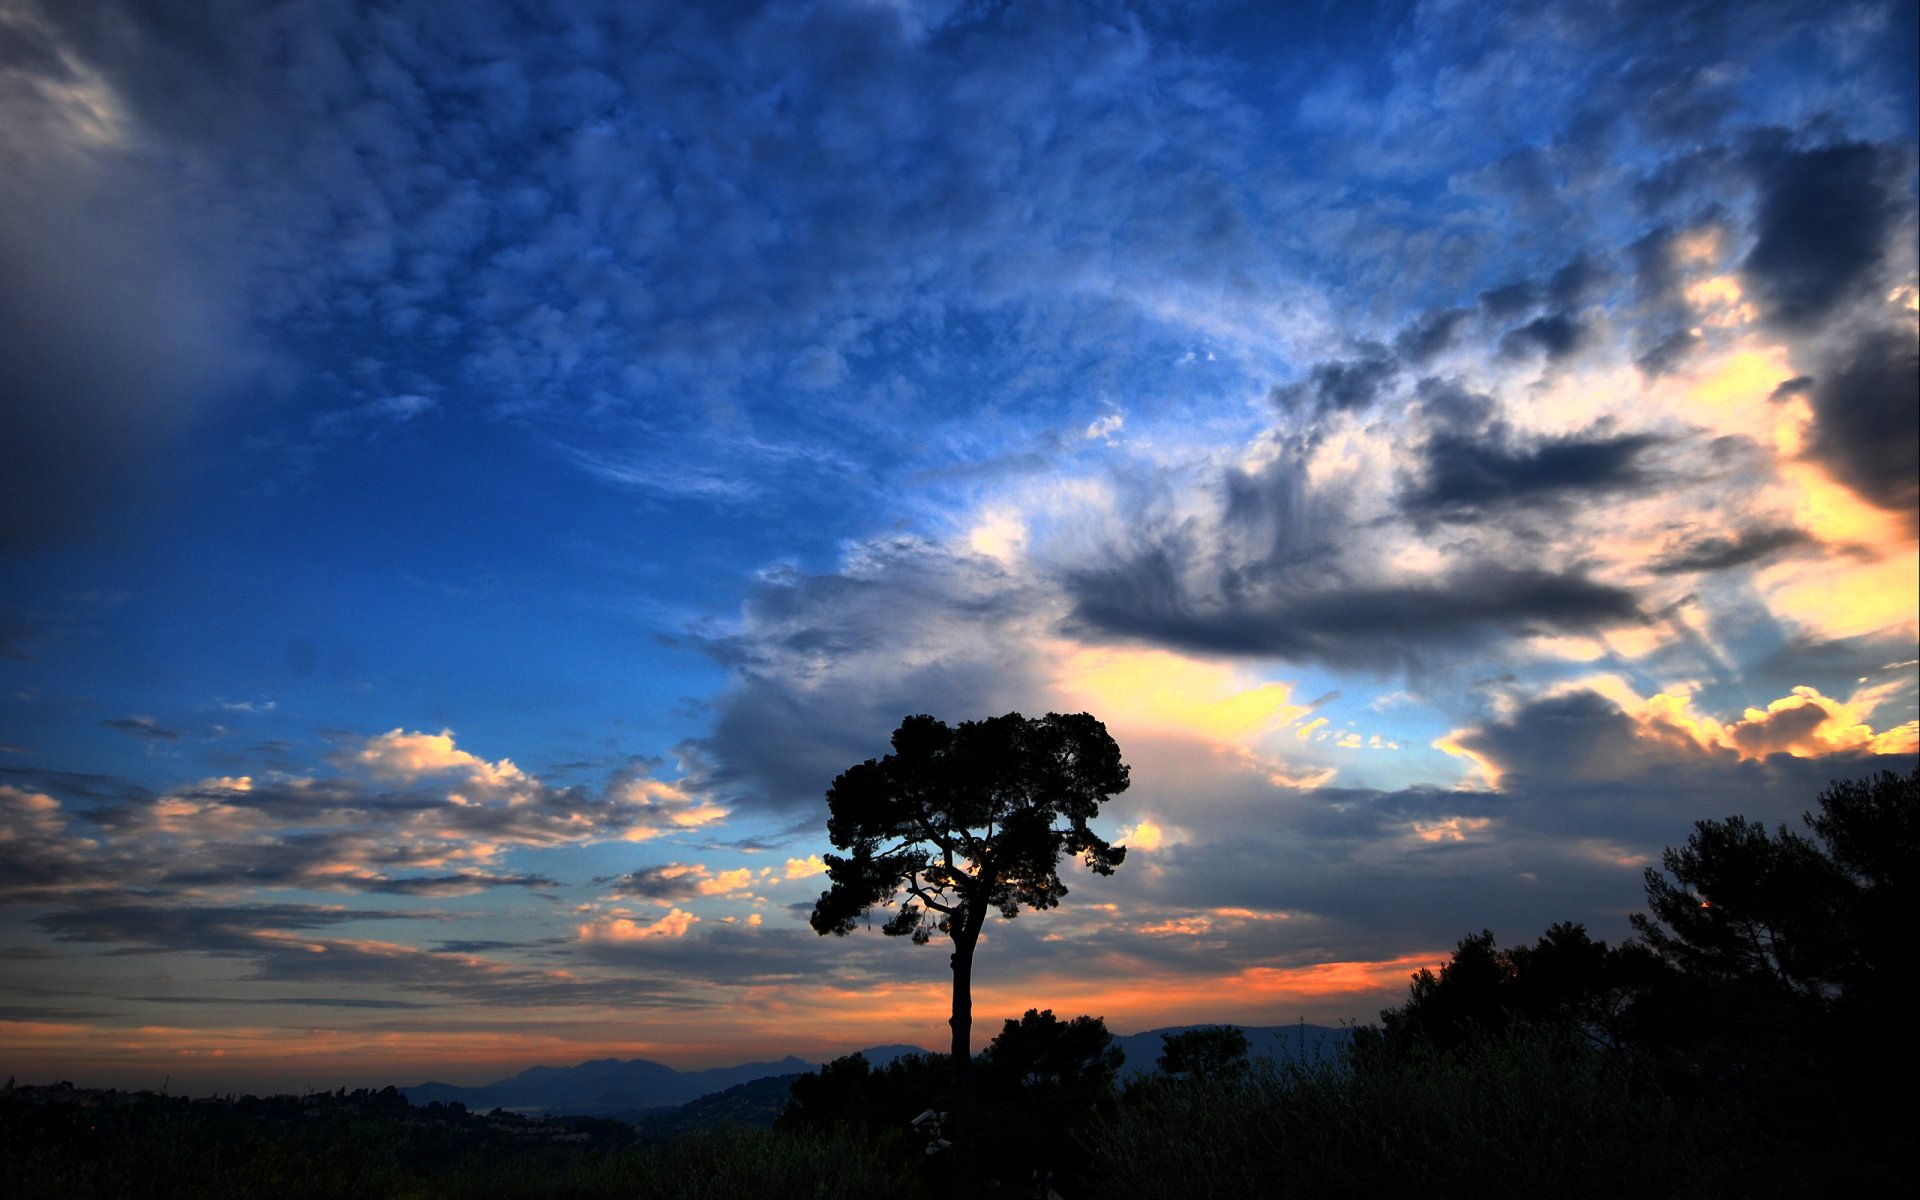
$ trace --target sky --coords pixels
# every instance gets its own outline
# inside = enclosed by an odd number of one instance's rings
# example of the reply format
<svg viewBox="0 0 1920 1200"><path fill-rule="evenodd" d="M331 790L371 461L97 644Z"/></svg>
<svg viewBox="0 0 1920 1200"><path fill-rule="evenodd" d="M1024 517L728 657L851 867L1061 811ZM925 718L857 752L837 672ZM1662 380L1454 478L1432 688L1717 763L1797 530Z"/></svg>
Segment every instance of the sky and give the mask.
<svg viewBox="0 0 1920 1200"><path fill-rule="evenodd" d="M0 1L0 1067L25 1081L264 1090L484 1079L616 1054L688 1068L946 1039L947 955L872 932L816 937L828 784L886 746L901 718L1088 711L1107 723L1133 773L1094 827L1130 852L1111 879L1072 869L1061 908L990 924L976 960L976 1041L1030 1006L1101 1016L1120 1033L1173 1024L1367 1021L1470 932L1528 942L1559 920L1620 941L1650 865L1704 817L1796 822L1828 781L1914 767L1917 751L1916 27L1912 3L987 4L862 0L783 4Z"/></svg>

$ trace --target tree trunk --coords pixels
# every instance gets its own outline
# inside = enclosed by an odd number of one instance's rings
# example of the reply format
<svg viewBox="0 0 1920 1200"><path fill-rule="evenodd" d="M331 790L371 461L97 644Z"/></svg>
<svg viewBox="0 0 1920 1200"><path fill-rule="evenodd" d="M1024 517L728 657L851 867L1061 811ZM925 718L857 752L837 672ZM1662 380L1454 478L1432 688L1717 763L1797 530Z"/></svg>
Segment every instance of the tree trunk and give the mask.
<svg viewBox="0 0 1920 1200"><path fill-rule="evenodd" d="M950 960L953 974L952 1014L950 1018L951 1040L950 1044L956 1078L970 1074L971 1053L970 1048L972 1015L971 1010L971 973L975 940L958 933L954 939L955 948Z"/></svg>
<svg viewBox="0 0 1920 1200"><path fill-rule="evenodd" d="M955 1106L951 1138L953 1142L953 1181L958 1195L970 1195L977 1182L977 1159L975 1139L976 1101L971 1056L971 977L974 952L984 919L984 905L970 905L965 918L951 934L954 946L951 962L953 973L953 1000L950 1024L952 1034L951 1049L955 1086Z"/></svg>

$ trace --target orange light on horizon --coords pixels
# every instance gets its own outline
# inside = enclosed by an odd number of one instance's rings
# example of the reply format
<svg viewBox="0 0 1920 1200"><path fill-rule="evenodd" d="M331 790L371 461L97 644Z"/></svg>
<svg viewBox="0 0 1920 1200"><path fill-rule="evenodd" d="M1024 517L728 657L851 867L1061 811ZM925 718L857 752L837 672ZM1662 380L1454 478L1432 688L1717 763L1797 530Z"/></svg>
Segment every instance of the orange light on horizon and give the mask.
<svg viewBox="0 0 1920 1200"><path fill-rule="evenodd" d="M924 980L824 987L816 983L752 986L730 996L726 1009L653 1013L592 1009L549 1022L521 1013L492 1029L465 1016L450 1018L445 1027L99 1026L75 1022L0 1021L0 1043L9 1048L7 1070L30 1082L74 1081L86 1086L158 1089L169 1078L174 1089L301 1091L443 1080L468 1086L491 1082L536 1064L562 1066L608 1056L647 1058L688 1070L796 1054L818 1062L876 1044L904 1043L945 1050L951 1009L951 978L931 974ZM1251 967L1222 974L1137 979L1121 985L1060 975L982 983L974 989L973 1047L978 1052L1000 1031L1001 1023L1032 1007L1101 1017L1116 1034L1172 1025L1221 1022L1254 1025L1370 1019L1379 1008L1400 999L1410 974L1445 962L1446 953L1433 952L1373 961L1341 961L1293 967Z"/></svg>

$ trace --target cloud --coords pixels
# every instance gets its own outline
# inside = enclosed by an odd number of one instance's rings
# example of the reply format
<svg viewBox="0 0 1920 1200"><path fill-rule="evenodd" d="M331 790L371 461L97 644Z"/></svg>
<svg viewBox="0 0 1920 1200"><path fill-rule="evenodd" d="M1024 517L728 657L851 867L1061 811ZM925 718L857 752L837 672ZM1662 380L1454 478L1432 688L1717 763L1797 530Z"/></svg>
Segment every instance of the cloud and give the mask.
<svg viewBox="0 0 1920 1200"><path fill-rule="evenodd" d="M1757 527L1744 530L1732 538L1714 534L1696 537L1675 548L1651 566L1651 570L1660 574L1685 574L1728 570L1765 559L1782 551L1806 546L1813 540L1802 530L1780 527Z"/></svg>
<svg viewBox="0 0 1920 1200"><path fill-rule="evenodd" d="M100 722L103 727L115 729L148 741L158 741L177 742L184 736L181 731L165 727L151 718L142 716L132 716Z"/></svg>
<svg viewBox="0 0 1920 1200"><path fill-rule="evenodd" d="M1400 355L1417 366L1424 366L1452 344L1464 325L1472 316L1472 310L1458 308L1436 310L1423 314L1396 334L1393 345Z"/></svg>
<svg viewBox="0 0 1920 1200"><path fill-rule="evenodd" d="M789 881L806 878L825 873L827 868L823 859L818 855L809 855L804 858L788 858L784 865L784 878Z"/></svg>
<svg viewBox="0 0 1920 1200"><path fill-rule="evenodd" d="M1550 361L1567 358L1581 348L1587 337L1586 331L1577 319L1566 314L1555 313L1541 316L1508 331L1501 340L1502 352L1517 357L1532 351L1543 352Z"/></svg>
<svg viewBox="0 0 1920 1200"><path fill-rule="evenodd" d="M0 901L30 900L61 893L70 888L101 885L111 880L111 869L96 861L97 842L73 836L59 801L48 795L0 783Z"/></svg>
<svg viewBox="0 0 1920 1200"><path fill-rule="evenodd" d="M705 866L675 862L642 868L613 881L613 890L616 895L628 895L662 902L684 900L700 894L700 884L711 877Z"/></svg>
<svg viewBox="0 0 1920 1200"><path fill-rule="evenodd" d="M718 823L726 818L728 809L681 784L663 781L632 770L621 772L609 792L619 805L620 836L629 841L644 841L663 836L687 832Z"/></svg>
<svg viewBox="0 0 1920 1200"><path fill-rule="evenodd" d="M675 906L666 914L651 922L646 922L624 917L615 917L579 925L577 931L583 941L633 942L659 938L684 938L692 925L699 922L700 918Z"/></svg>
<svg viewBox="0 0 1920 1200"><path fill-rule="evenodd" d="M1524 449L1507 448L1485 438L1440 434L1428 441L1424 474L1404 502L1413 512L1470 520L1487 509L1514 503L1538 504L1564 498L1586 498L1610 491L1648 486L1649 481L1639 465L1644 454L1660 442L1656 436L1644 434L1557 439Z"/></svg>
<svg viewBox="0 0 1920 1200"><path fill-rule="evenodd" d="M1910 399L1920 392L1920 335L1910 318L1895 327L1868 327L1843 336L1818 362L1810 396L1816 421L1810 453L1831 469L1835 476L1871 503L1904 517L1911 532L1920 506L1920 417Z"/></svg>
<svg viewBox="0 0 1920 1200"><path fill-rule="evenodd" d="M1771 320L1790 330L1820 325L1844 304L1876 292L1875 283L1905 205L1896 199L1903 154L1893 148L1858 142L1844 142L1797 150L1775 136L1750 153L1746 163L1759 193L1752 248L1742 263L1742 271L1760 297Z"/></svg>
<svg viewBox="0 0 1920 1200"><path fill-rule="evenodd" d="M1305 381L1275 388L1269 399L1284 408L1305 407L1318 413L1337 412L1368 407L1383 396L1399 374L1399 362L1382 344L1366 343L1356 348L1361 352L1357 358L1317 363ZM1442 322L1414 336L1419 348L1425 350L1431 342L1435 349L1451 333L1442 316Z"/></svg>
<svg viewBox="0 0 1920 1200"><path fill-rule="evenodd" d="M278 888L429 897L459 896L495 888L548 889L556 883L542 874L501 869L511 851L645 840L695 830L722 820L725 811L678 786L630 767L618 770L602 792L552 787L503 760L492 763L457 747L451 734L409 733L396 729L336 752L334 762L348 772L331 776L215 777L155 794L124 793L74 809L36 807L35 827L58 823L66 851L35 872L38 895L93 886L104 877L124 885L163 888ZM49 778L49 785L65 791L69 781Z"/></svg>
<svg viewBox="0 0 1920 1200"><path fill-rule="evenodd" d="M1658 796L1658 779L1679 795L1707 788L1718 790L1737 812L1739 780L1754 776L1736 764L1762 764L1772 773L1810 782L1805 796L1811 796L1827 778L1860 774L1872 769L1875 755L1912 755L1915 735L1908 725L1877 734L1855 710L1806 686L1728 722L1694 713L1688 696L1662 692L1644 700L1624 688L1608 685L1609 696L1582 687L1526 701L1510 717L1450 734L1444 748L1477 762L1490 785L1506 790L1550 795L1556 787L1572 792L1597 784L1645 786ZM1780 759L1824 760L1829 764L1811 772L1784 766Z"/></svg>
<svg viewBox="0 0 1920 1200"><path fill-rule="evenodd" d="M343 753L336 761L366 769L375 779L409 781L436 774L460 772L476 784L493 788L509 786L526 780L526 776L507 759L493 765L455 747L451 730L442 730L439 734L411 733L397 728L368 739L359 748Z"/></svg>
<svg viewBox="0 0 1920 1200"><path fill-rule="evenodd" d="M1432 649L1468 647L1502 634L1551 631L1580 632L1639 621L1640 614L1631 593L1578 575L1483 564L1462 565L1433 580L1291 588L1283 580L1254 592L1218 598L1189 593L1166 554L1151 553L1133 561L1078 575L1069 582L1076 624L1088 633L1178 646L1201 653L1267 656L1347 667L1390 669L1415 664Z"/></svg>

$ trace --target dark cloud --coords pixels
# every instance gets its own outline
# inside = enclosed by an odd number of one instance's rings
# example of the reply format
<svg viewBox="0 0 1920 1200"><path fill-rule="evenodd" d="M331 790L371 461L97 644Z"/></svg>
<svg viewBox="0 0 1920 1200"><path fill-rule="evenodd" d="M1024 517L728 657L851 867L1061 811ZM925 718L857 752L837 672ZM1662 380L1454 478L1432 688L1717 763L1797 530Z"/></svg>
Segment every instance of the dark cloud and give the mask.
<svg viewBox="0 0 1920 1200"><path fill-rule="evenodd" d="M124 895L40 915L34 922L58 941L116 945L127 951L189 951L219 956L245 956L261 952L261 932L318 931L360 921L380 921L410 917L417 914L299 904L190 905L155 896Z"/></svg>
<svg viewBox="0 0 1920 1200"><path fill-rule="evenodd" d="M1362 343L1357 347L1359 354L1356 358L1318 363L1312 368L1307 380L1277 387L1272 392L1271 401L1285 409L1303 408L1319 413L1348 411L1372 405L1391 385L1398 375L1399 363L1386 347L1377 343Z"/></svg>
<svg viewBox="0 0 1920 1200"><path fill-rule="evenodd" d="M1499 408L1497 401L1488 394L1471 390L1456 381L1429 376L1419 381L1416 390L1422 411L1431 426L1444 431L1478 431L1490 426Z"/></svg>
<svg viewBox="0 0 1920 1200"><path fill-rule="evenodd" d="M1423 366L1451 345L1472 314L1470 309L1448 308L1426 313L1401 330L1394 338L1394 347L1401 357L1415 366Z"/></svg>
<svg viewBox="0 0 1920 1200"><path fill-rule="evenodd" d="M352 987L354 1000L382 1001L380 991L431 995L478 1008L543 1005L654 1005L668 1002L679 989L673 983L636 979L579 979L564 973L482 958L470 953L426 950L392 942L330 936L328 932L358 922L418 918L419 913L347 909L296 904L196 905L150 895L79 906L43 914L34 921L57 941L113 946L112 954L196 954L246 962L245 981ZM698 1005L697 999L676 998L672 1003Z"/></svg>
<svg viewBox="0 0 1920 1200"><path fill-rule="evenodd" d="M1906 156L1898 149L1853 141L1801 151L1776 143L1750 153L1747 164L1759 193L1752 248L1741 267L1769 318L1789 331L1817 326L1840 306L1871 292L1907 206L1896 198Z"/></svg>
<svg viewBox="0 0 1920 1200"><path fill-rule="evenodd" d="M1692 329L1680 329L1662 338L1635 359L1635 364L1642 373L1650 377L1671 373L1679 369L1685 361L1703 342L1703 336Z"/></svg>
<svg viewBox="0 0 1920 1200"><path fill-rule="evenodd" d="M150 741L179 741L184 735L181 731L165 727L150 718L136 716L100 722L103 727L117 730Z"/></svg>
<svg viewBox="0 0 1920 1200"><path fill-rule="evenodd" d="M1548 306L1561 311L1574 310L1596 298L1613 279L1613 271L1608 265L1592 254L1583 252L1568 262L1553 274L1547 285L1546 294Z"/></svg>
<svg viewBox="0 0 1920 1200"><path fill-rule="evenodd" d="M1520 357L1532 352L1543 352L1549 360L1559 360L1572 354L1584 344L1588 332L1577 318L1563 313L1550 313L1506 331L1501 340L1501 352L1507 357Z"/></svg>
<svg viewBox="0 0 1920 1200"><path fill-rule="evenodd" d="M1727 570L1766 558L1783 550L1810 545L1813 539L1804 531L1788 527L1757 527L1744 530L1734 536L1708 535L1693 539L1652 564L1649 569L1659 574L1680 574Z"/></svg>
<svg viewBox="0 0 1920 1200"><path fill-rule="evenodd" d="M690 899L699 894L699 883L710 874L702 868L682 863L669 863L644 868L609 881L612 894L666 902Z"/></svg>
<svg viewBox="0 0 1920 1200"><path fill-rule="evenodd" d="M535 889L549 889L557 886L555 880L539 875L505 875L480 872L463 872L436 876L416 876L370 881L357 889L372 894L439 897L463 895L493 887L517 887Z"/></svg>
<svg viewBox="0 0 1920 1200"><path fill-rule="evenodd" d="M1549 503L1566 499L1591 499L1604 493L1643 487L1648 481L1641 458L1661 440L1648 434L1553 440L1529 449L1507 449L1482 438L1439 433L1428 441L1418 482L1411 487L1402 501L1407 511L1417 516L1471 521L1505 505Z"/></svg>
<svg viewBox="0 0 1920 1200"><path fill-rule="evenodd" d="M1817 793L1833 779L1860 777L1896 761L1861 750L1809 756L1788 749L1831 716L1808 700L1727 727L1733 746L1704 744L1681 727L1661 720L1634 720L1612 700L1584 690L1525 702L1513 715L1453 736L1457 744L1493 763L1500 773L1500 789L1508 798L1507 819L1544 833L1614 838L1626 844L1679 844L1693 820L1739 813L1764 821L1796 821Z"/></svg>
<svg viewBox="0 0 1920 1200"><path fill-rule="evenodd" d="M1516 281L1479 293L1479 304L1482 311L1490 318L1497 321L1511 318L1523 314L1537 305L1539 301L1539 292L1536 285L1527 281Z"/></svg>
<svg viewBox="0 0 1920 1200"><path fill-rule="evenodd" d="M1114 567L1075 574L1065 582L1073 602L1072 624L1083 634L1143 641L1211 654L1261 655L1348 668L1391 670L1413 667L1437 653L1453 653L1500 633L1590 631L1601 626L1640 619L1632 594L1579 575L1481 564L1457 567L1439 581L1302 587L1277 582L1257 591L1248 589L1228 604L1191 595L1166 553L1156 550Z"/></svg>
<svg viewBox="0 0 1920 1200"><path fill-rule="evenodd" d="M1872 328L1852 334L1821 356L1809 397L1816 417L1810 453L1867 501L1908 518L1910 529L1920 508L1920 365L1920 348L1911 325L1904 328Z"/></svg>
<svg viewBox="0 0 1920 1200"><path fill-rule="evenodd" d="M1782 401L1792 397L1811 394L1814 382L1812 376L1800 375L1787 380L1776 386L1769 398L1775 401Z"/></svg>
<svg viewBox="0 0 1920 1200"><path fill-rule="evenodd" d="M411 1010L432 1009L434 1005L427 1002L368 997L240 997L226 995L180 996L157 995L153 996L130 996L125 999L141 1003L221 1007L233 1006L316 1007L379 1010Z"/></svg>

